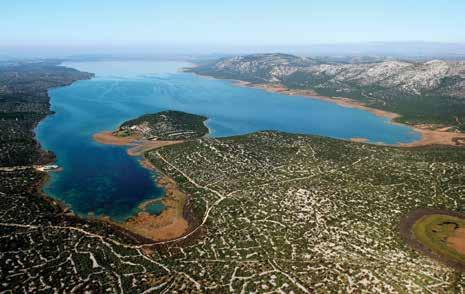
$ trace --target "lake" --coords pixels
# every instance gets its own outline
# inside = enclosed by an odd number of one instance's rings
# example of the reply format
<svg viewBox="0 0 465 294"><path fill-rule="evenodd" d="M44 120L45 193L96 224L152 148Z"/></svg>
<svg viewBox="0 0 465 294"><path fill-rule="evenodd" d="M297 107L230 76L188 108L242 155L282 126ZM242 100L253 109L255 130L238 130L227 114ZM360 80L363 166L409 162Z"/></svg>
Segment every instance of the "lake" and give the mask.
<svg viewBox="0 0 465 294"><path fill-rule="evenodd" d="M407 126L392 124L387 119L359 109L348 108L329 102L297 96L288 96L256 89L235 86L232 82L206 78L187 73L178 72L179 68L189 66L186 62L134 61L119 62L91 62L67 63L63 65L96 74L95 79L77 82L70 86L50 90L52 109L56 114L49 116L39 124L36 130L38 139L45 149L53 151L57 156L57 163L65 169L59 173L52 173L50 180L44 189L47 194L66 203L76 213L82 216L91 215L106 215L118 221L123 221L135 214L140 203L146 200L163 196L164 191L154 183L155 174L139 165L138 158L128 156L125 147L102 145L93 141L92 135L103 130L113 130L125 121L147 113L153 113L165 110L178 110L210 117L207 123L212 136L219 137L243 134L261 130L276 130L295 133L312 134L344 139L357 138L367 138L370 142L391 144L411 142L420 139L420 135Z"/></svg>

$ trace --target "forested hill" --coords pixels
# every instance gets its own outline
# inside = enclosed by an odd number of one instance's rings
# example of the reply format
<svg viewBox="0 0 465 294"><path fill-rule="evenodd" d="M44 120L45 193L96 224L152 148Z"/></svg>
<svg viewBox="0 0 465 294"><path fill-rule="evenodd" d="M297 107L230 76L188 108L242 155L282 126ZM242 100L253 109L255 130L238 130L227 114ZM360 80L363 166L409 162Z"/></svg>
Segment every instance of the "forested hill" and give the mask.
<svg viewBox="0 0 465 294"><path fill-rule="evenodd" d="M116 134L120 136L137 135L147 139L174 140L182 140L198 138L205 136L209 131L204 123L207 119L206 117L179 111L168 110L153 114L146 114L138 118L126 122L121 125L117 131Z"/></svg>
<svg viewBox="0 0 465 294"><path fill-rule="evenodd" d="M0 166L7 166L28 165L43 162L49 160L52 155L43 153L34 138L33 129L41 119L50 113L50 106L48 92L50 88L68 85L78 80L91 78L92 74L78 71L74 69L58 66L56 61L46 61L44 62L23 63L9 62L0 66Z"/></svg>

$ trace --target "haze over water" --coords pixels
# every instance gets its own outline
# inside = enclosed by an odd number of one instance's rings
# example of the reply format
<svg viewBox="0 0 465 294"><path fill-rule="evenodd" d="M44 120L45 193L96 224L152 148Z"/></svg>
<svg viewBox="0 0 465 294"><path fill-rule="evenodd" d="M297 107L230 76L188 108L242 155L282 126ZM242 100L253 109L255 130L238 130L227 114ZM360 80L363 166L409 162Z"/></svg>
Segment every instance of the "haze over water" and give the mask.
<svg viewBox="0 0 465 294"><path fill-rule="evenodd" d="M77 214L84 215L90 213L109 216L121 222L137 212L137 207L142 201L163 195L163 190L156 186L151 172L141 167L137 158L128 156L124 147L102 145L93 141L92 134L105 130L114 130L124 121L145 114L171 109L209 116L208 125L212 132L211 136L219 137L243 134L261 130L277 130L295 133L312 134L344 139L359 137L368 139L372 142L381 142L390 144L411 142L419 139L420 135L407 126L390 124L388 120L362 110L342 107L333 103L303 97L282 95L255 89L234 86L231 82L205 78L186 73L179 73L177 69L190 65L182 62L129 61L125 62L84 62L64 65L97 74L95 79L84 81L79 81L70 86L50 90L52 109L56 113L41 122L36 130L38 138L45 149L55 152L58 158L58 164L64 168L64 172L52 174L51 180L45 189L48 194L67 203Z"/></svg>

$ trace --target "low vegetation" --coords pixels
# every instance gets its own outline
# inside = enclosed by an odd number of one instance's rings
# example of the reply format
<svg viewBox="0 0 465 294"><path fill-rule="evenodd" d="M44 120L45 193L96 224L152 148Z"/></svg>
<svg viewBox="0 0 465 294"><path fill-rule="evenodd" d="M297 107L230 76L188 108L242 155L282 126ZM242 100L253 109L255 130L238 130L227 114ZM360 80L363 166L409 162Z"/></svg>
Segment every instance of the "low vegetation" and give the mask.
<svg viewBox="0 0 465 294"><path fill-rule="evenodd" d="M272 132L262 132L244 136L218 139L207 138L150 151L147 156L162 172L175 179L182 189L190 195L191 206L202 219L206 233L186 246L170 245L166 256L177 256L176 252L182 251L179 257L189 275L205 287L219 291L250 291L254 289L303 292L355 292L364 290L370 292L464 292L465 282L461 273L414 250L402 239L398 228L404 216L420 207L437 207L460 212L465 204L463 196L465 148L435 148L405 149L348 142L319 137L294 135Z"/></svg>
<svg viewBox="0 0 465 294"><path fill-rule="evenodd" d="M154 244L130 232L101 221L78 218L54 201L41 194L40 189L46 178L45 174L22 164L36 161L37 144L31 145L29 154L12 153L0 168L0 292L105 292L120 293L167 292L214 293L255 291L297 293L325 292L464 293L465 281L462 273L411 248L398 231L402 219L416 208L433 207L462 212L465 206L465 148L443 147L408 149L363 144L313 136L294 135L276 132L260 132L248 135L219 139L204 137L150 151L145 155L163 174L176 181L177 187L187 195L186 203L195 220L186 236ZM438 239L453 236L448 224L438 235Z"/></svg>

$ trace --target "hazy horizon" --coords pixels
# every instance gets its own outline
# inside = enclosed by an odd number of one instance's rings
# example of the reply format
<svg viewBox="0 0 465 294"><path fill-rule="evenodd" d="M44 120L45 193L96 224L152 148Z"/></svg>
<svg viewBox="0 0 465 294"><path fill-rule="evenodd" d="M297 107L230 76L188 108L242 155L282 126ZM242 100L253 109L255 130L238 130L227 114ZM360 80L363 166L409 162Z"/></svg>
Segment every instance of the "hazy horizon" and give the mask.
<svg viewBox="0 0 465 294"><path fill-rule="evenodd" d="M0 59L57 58L86 57L149 58L176 58L208 56L209 57L261 53L286 53L304 56L376 56L406 58L465 58L465 43L449 43L414 41L410 42L376 42L344 43L326 43L306 45L286 46L272 46L226 47L207 45L195 47L160 45L133 47L134 46L84 46L80 47L60 46L0 46Z"/></svg>
<svg viewBox="0 0 465 294"><path fill-rule="evenodd" d="M54 0L47 0L38 2L0 2L1 15L0 24L10 29L0 31L0 57L60 57L83 54L179 54L250 53L272 51L282 51L307 55L316 54L362 54L366 53L381 54L444 54L448 55L465 54L465 35L461 28L465 27L465 19L461 16L465 8L465 2L431 3L398 0L392 1L332 1L328 2L295 0L287 1L255 1L251 3L241 0L230 3L219 3L211 0L193 2L183 1L153 1L143 0L128 2L106 0L97 2L86 0L73 3ZM383 44L389 44L385 51L380 50Z"/></svg>

